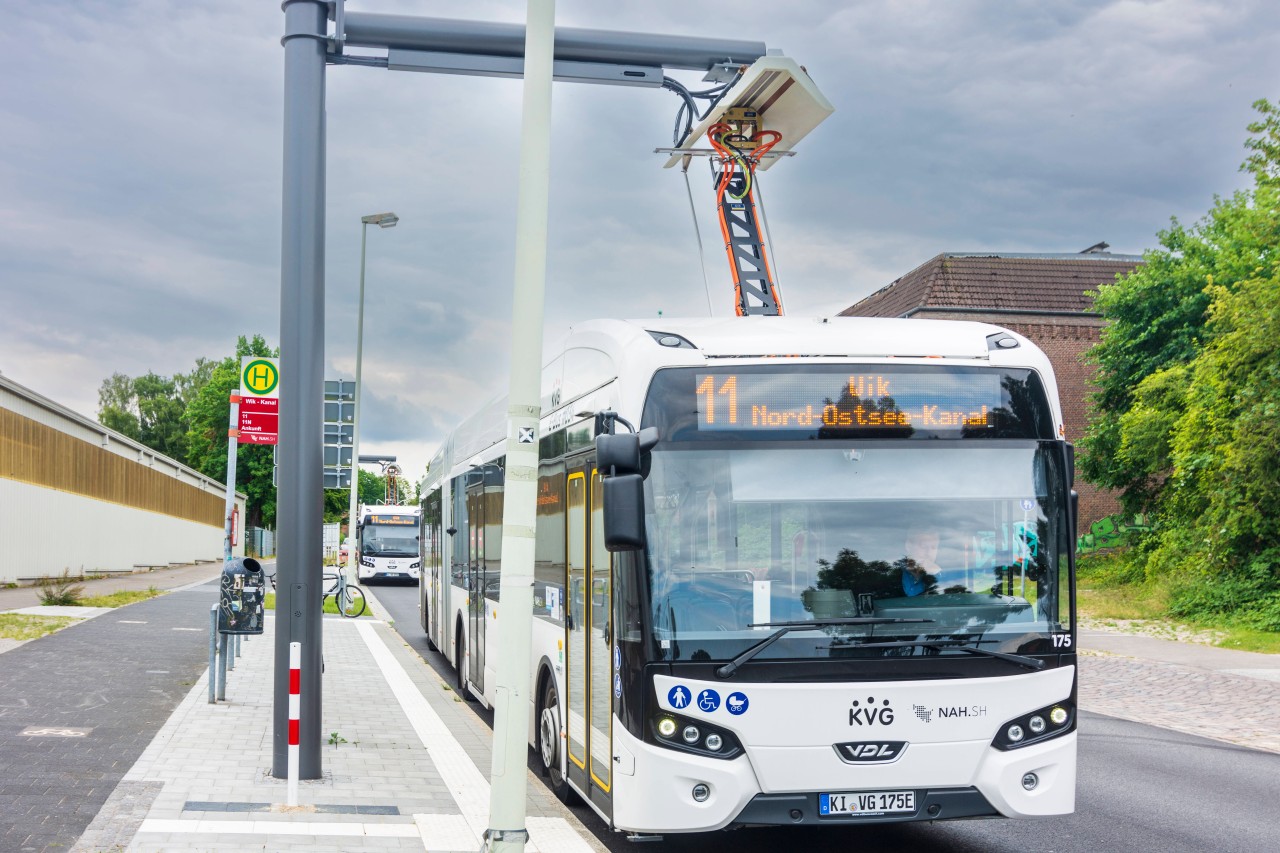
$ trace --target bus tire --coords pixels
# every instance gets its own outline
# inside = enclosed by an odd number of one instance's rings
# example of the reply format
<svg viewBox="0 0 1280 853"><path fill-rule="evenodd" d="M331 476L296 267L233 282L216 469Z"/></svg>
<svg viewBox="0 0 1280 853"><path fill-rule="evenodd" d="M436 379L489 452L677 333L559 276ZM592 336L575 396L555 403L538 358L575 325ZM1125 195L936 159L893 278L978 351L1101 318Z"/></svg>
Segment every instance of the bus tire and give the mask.
<svg viewBox="0 0 1280 853"><path fill-rule="evenodd" d="M560 711L554 676L545 672L537 706L536 748L543 775L556 798L566 805L574 804L577 799L570 787L561 769L561 736Z"/></svg>
<svg viewBox="0 0 1280 853"><path fill-rule="evenodd" d="M456 690L460 698L467 701L471 701L464 669L465 661L465 638L460 624L456 633L454 662L456 677Z"/></svg>
<svg viewBox="0 0 1280 853"><path fill-rule="evenodd" d="M429 650L437 653L440 651L432 638L429 627L430 623L426 609L424 608L421 621L423 627L426 643Z"/></svg>

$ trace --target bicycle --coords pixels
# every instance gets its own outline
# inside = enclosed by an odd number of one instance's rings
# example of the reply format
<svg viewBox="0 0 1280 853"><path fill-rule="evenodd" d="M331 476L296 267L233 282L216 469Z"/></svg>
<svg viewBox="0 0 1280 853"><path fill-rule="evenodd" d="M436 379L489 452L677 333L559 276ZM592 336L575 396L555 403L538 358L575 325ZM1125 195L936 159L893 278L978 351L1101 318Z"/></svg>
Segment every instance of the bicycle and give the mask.
<svg viewBox="0 0 1280 853"><path fill-rule="evenodd" d="M363 614L367 607L364 591L359 585L347 581L345 575L341 573L321 575L323 582L333 584L322 592L321 603L322 609L327 598L334 596L338 611L346 618L356 618ZM272 574L268 576L272 589L276 589L276 575Z"/></svg>
<svg viewBox="0 0 1280 853"><path fill-rule="evenodd" d="M328 597L333 596L341 615L348 618L356 618L364 613L367 605L363 589L357 584L348 582L344 573L339 572L334 574L326 574L322 576L325 583L332 582L333 585L325 589L322 595L322 610L324 602Z"/></svg>

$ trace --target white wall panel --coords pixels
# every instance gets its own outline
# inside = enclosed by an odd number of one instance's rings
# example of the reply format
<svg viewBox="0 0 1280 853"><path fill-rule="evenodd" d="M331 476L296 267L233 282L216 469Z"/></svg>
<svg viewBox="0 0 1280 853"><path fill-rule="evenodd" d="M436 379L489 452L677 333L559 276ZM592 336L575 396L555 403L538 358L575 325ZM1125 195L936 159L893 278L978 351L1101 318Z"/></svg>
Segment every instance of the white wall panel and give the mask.
<svg viewBox="0 0 1280 853"><path fill-rule="evenodd" d="M221 528L11 480L0 478L0 583L41 576L58 576L69 569L72 575L102 571L128 571L139 565L158 565L222 559L223 532ZM245 507L240 500L240 529L237 555L243 555Z"/></svg>

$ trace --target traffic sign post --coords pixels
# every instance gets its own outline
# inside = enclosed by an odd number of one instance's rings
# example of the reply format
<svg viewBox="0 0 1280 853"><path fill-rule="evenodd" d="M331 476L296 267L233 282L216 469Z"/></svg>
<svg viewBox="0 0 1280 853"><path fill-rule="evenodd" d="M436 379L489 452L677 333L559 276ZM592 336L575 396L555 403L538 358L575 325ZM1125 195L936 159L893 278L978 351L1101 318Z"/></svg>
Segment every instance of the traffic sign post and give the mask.
<svg viewBox="0 0 1280 853"><path fill-rule="evenodd" d="M354 476L355 382L348 380L325 380L324 389L323 444L323 489L346 489L351 487ZM349 536L355 528L349 527Z"/></svg>

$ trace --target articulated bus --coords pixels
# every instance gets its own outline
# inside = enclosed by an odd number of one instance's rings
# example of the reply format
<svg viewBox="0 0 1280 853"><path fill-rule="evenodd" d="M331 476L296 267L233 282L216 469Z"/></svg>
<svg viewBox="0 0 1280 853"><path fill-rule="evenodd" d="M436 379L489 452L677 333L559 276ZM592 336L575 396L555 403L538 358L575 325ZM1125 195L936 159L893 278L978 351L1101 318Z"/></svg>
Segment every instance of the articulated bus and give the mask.
<svg viewBox="0 0 1280 853"><path fill-rule="evenodd" d="M375 580L404 580L417 582L420 576L421 552L419 541L421 508L417 506L362 505L358 511L357 558L357 573L360 583Z"/></svg>
<svg viewBox="0 0 1280 853"><path fill-rule="evenodd" d="M535 593L528 739L559 797L581 797L614 828L637 837L772 825L847 826L877 822L1062 815L1074 810L1077 736L1073 561L1074 521L1073 464L1050 363L1038 347L1014 332L974 322L847 318L750 318L593 322L574 328L544 368L537 491ZM505 401L498 400L461 425L442 445L423 484L421 615L429 641L454 662L460 694L492 704L495 663L490 645L501 608ZM620 472L596 432L637 430L638 471ZM623 551L610 527L630 512L638 538ZM627 501L615 500L609 482L625 473L635 487Z"/></svg>

